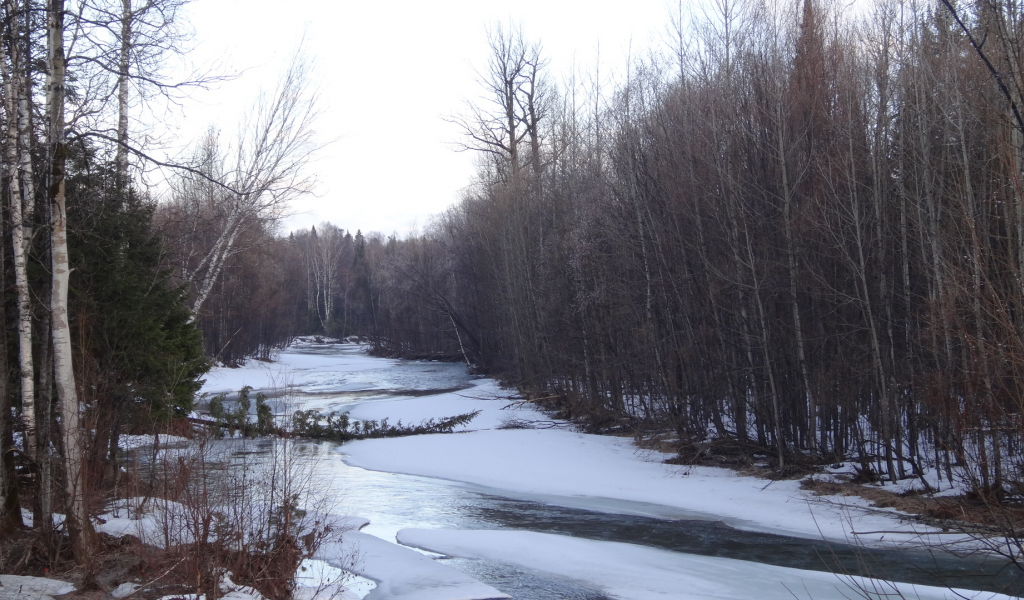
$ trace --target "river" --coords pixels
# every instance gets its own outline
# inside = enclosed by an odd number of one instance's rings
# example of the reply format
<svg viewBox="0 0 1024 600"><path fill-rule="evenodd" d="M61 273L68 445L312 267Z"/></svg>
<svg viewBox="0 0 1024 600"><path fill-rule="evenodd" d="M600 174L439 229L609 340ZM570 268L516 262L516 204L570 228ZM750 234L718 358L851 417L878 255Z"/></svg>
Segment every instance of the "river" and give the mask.
<svg viewBox="0 0 1024 600"><path fill-rule="evenodd" d="M958 558L945 553L916 550L868 548L739 529L711 517L695 519L690 512L666 506L592 497L528 494L442 479L368 470L347 464L345 445L325 442L301 442L295 450L314 463L341 512L370 519L364 532L393 541L398 530L406 528L488 530L522 530L649 546L678 553L730 558L799 569L868 576L925 585L994 591L1016 595L1024 594L1024 581L1019 570L991 557ZM332 357L357 358L362 351L357 345L309 344L290 348L287 359L295 365L289 376L293 383L285 392L273 393L275 410L282 413L298 407L323 411L350 411L368 403L412 398L469 387L473 379L463 364L359 358L336 372L330 368ZM606 598L596 586L490 560L443 558L446 563L520 600L593 599ZM208 382L206 390L228 389L237 383L230 375ZM254 449L249 441L245 453Z"/></svg>

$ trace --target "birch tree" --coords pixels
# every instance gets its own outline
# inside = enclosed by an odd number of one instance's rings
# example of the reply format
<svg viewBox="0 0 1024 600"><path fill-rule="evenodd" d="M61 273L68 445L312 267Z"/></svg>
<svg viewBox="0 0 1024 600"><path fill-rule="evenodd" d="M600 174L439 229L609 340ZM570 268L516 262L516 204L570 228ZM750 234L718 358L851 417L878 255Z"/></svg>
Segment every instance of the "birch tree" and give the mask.
<svg viewBox="0 0 1024 600"><path fill-rule="evenodd" d="M182 52L181 44L185 37L181 29L178 13L189 0L119 0L119 13L116 6L105 9L116 19L116 84L117 114L115 160L117 181L120 186L127 185L128 175L130 88L134 85L139 91L139 97L144 99L152 89L165 95L178 88L203 84L203 78L189 78L176 82L167 81L163 76L162 69L167 55Z"/></svg>
<svg viewBox="0 0 1024 600"><path fill-rule="evenodd" d="M315 314L323 333L329 333L333 325L336 303L341 286L339 272L346 243L344 231L329 223L323 223L319 231L314 226L308 235L303 233L297 239L307 272L307 302L311 313Z"/></svg>
<svg viewBox="0 0 1024 600"><path fill-rule="evenodd" d="M12 251L18 311L18 330L21 407L26 435L24 439L26 455L33 456L35 451L35 407L34 366L32 350L32 302L27 271L27 261L33 235L33 216L35 201L35 186L31 151L31 78L26 74L31 57L26 40L27 14L14 0L4 0L4 15L7 26L4 30L4 39L0 47L0 74L3 80L5 112L7 116L6 147L5 160L9 185Z"/></svg>
<svg viewBox="0 0 1024 600"><path fill-rule="evenodd" d="M309 65L297 54L272 94L261 96L240 129L234 145L225 152L216 135L207 135L197 153L201 167L179 173L171 201L181 218L191 223L193 229L199 228L204 217L198 209L202 201L216 210L218 217L209 246L192 248L180 255L179 266L182 278L192 291L191 307L194 318L203 308L229 259L240 250L237 244L243 231L255 223L273 222L283 216L290 200L311 190L312 180L305 172L305 168L316 148L313 126L317 113L317 96L311 82Z"/></svg>
<svg viewBox="0 0 1024 600"><path fill-rule="evenodd" d="M65 178L67 151L64 116L66 65L64 47L64 0L50 0L47 6L47 112L49 147L48 197L51 205L50 237L52 290L50 307L52 326L54 377L58 398L63 440L66 507L66 521L76 562L89 566L93 553L94 537L86 506L84 470L85 443L72 358L72 342L68 311L68 292L70 269L67 242L67 217L65 197Z"/></svg>

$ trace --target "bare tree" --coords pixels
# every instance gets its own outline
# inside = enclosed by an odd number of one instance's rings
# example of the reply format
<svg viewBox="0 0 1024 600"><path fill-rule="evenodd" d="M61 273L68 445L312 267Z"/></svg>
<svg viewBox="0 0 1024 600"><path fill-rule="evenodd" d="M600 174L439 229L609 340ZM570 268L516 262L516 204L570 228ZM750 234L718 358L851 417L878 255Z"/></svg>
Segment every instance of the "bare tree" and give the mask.
<svg viewBox="0 0 1024 600"><path fill-rule="evenodd" d="M338 296L342 287L339 272L347 240L344 231L329 223L323 223L318 231L314 226L308 234L300 234L296 239L305 264L307 275L307 301L311 313L315 314L323 332L328 333L332 330Z"/></svg>
<svg viewBox="0 0 1024 600"><path fill-rule="evenodd" d="M0 59L4 89L4 107L7 117L7 132L5 162L8 171L12 243L15 281L18 297L18 328L22 415L26 429L25 450L31 457L35 450L35 409L34 366L32 352L32 309L27 270L27 262L32 239L35 198L35 184L31 154L31 137L30 78L27 73L31 57L27 46L27 10L12 0L6 0L4 4L5 27Z"/></svg>
<svg viewBox="0 0 1024 600"><path fill-rule="evenodd" d="M520 27L505 28L500 24L488 31L490 54L486 70L480 77L485 93L483 105L470 102L467 115L450 119L461 127L467 139L461 149L483 152L496 161L497 176L502 179L518 180L523 167L529 163L535 175L539 175L542 167L540 124L547 117L549 86L543 77L547 61L543 58L541 44L527 42Z"/></svg>
<svg viewBox="0 0 1024 600"><path fill-rule="evenodd" d="M274 222L285 214L288 201L311 190L312 180L305 172L305 167L316 149L313 127L317 114L317 97L310 78L310 67L297 53L274 92L260 97L249 117L241 126L234 147L225 152L216 135L207 135L196 152L199 168L179 171L170 202L180 218L190 222L193 229L200 227L205 216L199 209L204 205L214 209L217 215L212 238L206 246L192 248L180 255L179 265L182 278L193 291L192 310L194 319L209 297L226 263L239 249L237 243L244 229L257 222Z"/></svg>

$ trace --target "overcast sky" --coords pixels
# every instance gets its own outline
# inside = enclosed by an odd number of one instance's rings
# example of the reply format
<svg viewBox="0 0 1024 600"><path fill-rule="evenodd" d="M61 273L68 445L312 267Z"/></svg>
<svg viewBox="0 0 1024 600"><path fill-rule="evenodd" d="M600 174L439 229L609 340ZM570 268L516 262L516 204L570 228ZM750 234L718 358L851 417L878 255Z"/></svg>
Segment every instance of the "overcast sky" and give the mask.
<svg viewBox="0 0 1024 600"><path fill-rule="evenodd" d="M318 179L316 194L295 203L285 230L329 221L345 229L405 234L455 202L473 175L473 154L454 151L460 130L444 119L463 110L466 102L482 95L476 72L487 64L487 26L511 22L520 24L528 38L541 41L556 79L569 72L574 63L591 72L599 47L602 74L621 69L629 53L640 54L661 43L673 0L520 0L512 3L489 0L362 0L193 0L186 13L196 33L191 61L200 64L217 63L217 71L241 75L207 92L193 91L179 110L184 117L175 130L181 140L194 139L212 124L229 137L261 88L270 90L304 37L305 54L314 64L323 113L316 127L320 141L329 142L310 169Z"/></svg>

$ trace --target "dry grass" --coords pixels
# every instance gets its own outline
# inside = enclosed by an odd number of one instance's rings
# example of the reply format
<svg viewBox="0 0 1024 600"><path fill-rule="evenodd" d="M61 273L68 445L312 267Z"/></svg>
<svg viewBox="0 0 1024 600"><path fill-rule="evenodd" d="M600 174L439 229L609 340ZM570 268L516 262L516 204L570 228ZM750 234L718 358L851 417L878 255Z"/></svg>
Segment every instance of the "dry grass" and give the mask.
<svg viewBox="0 0 1024 600"><path fill-rule="evenodd" d="M869 501L872 507L883 509L893 509L911 516L919 522L948 531L956 531L971 535L984 536L994 535L1019 537L1017 532L1024 532L1024 507L989 501L969 495L952 497L932 497L917 491L904 493L898 493L873 486L849 482L822 481L812 477L804 480L800 488L811 491L815 496L828 496L859 497Z"/></svg>

